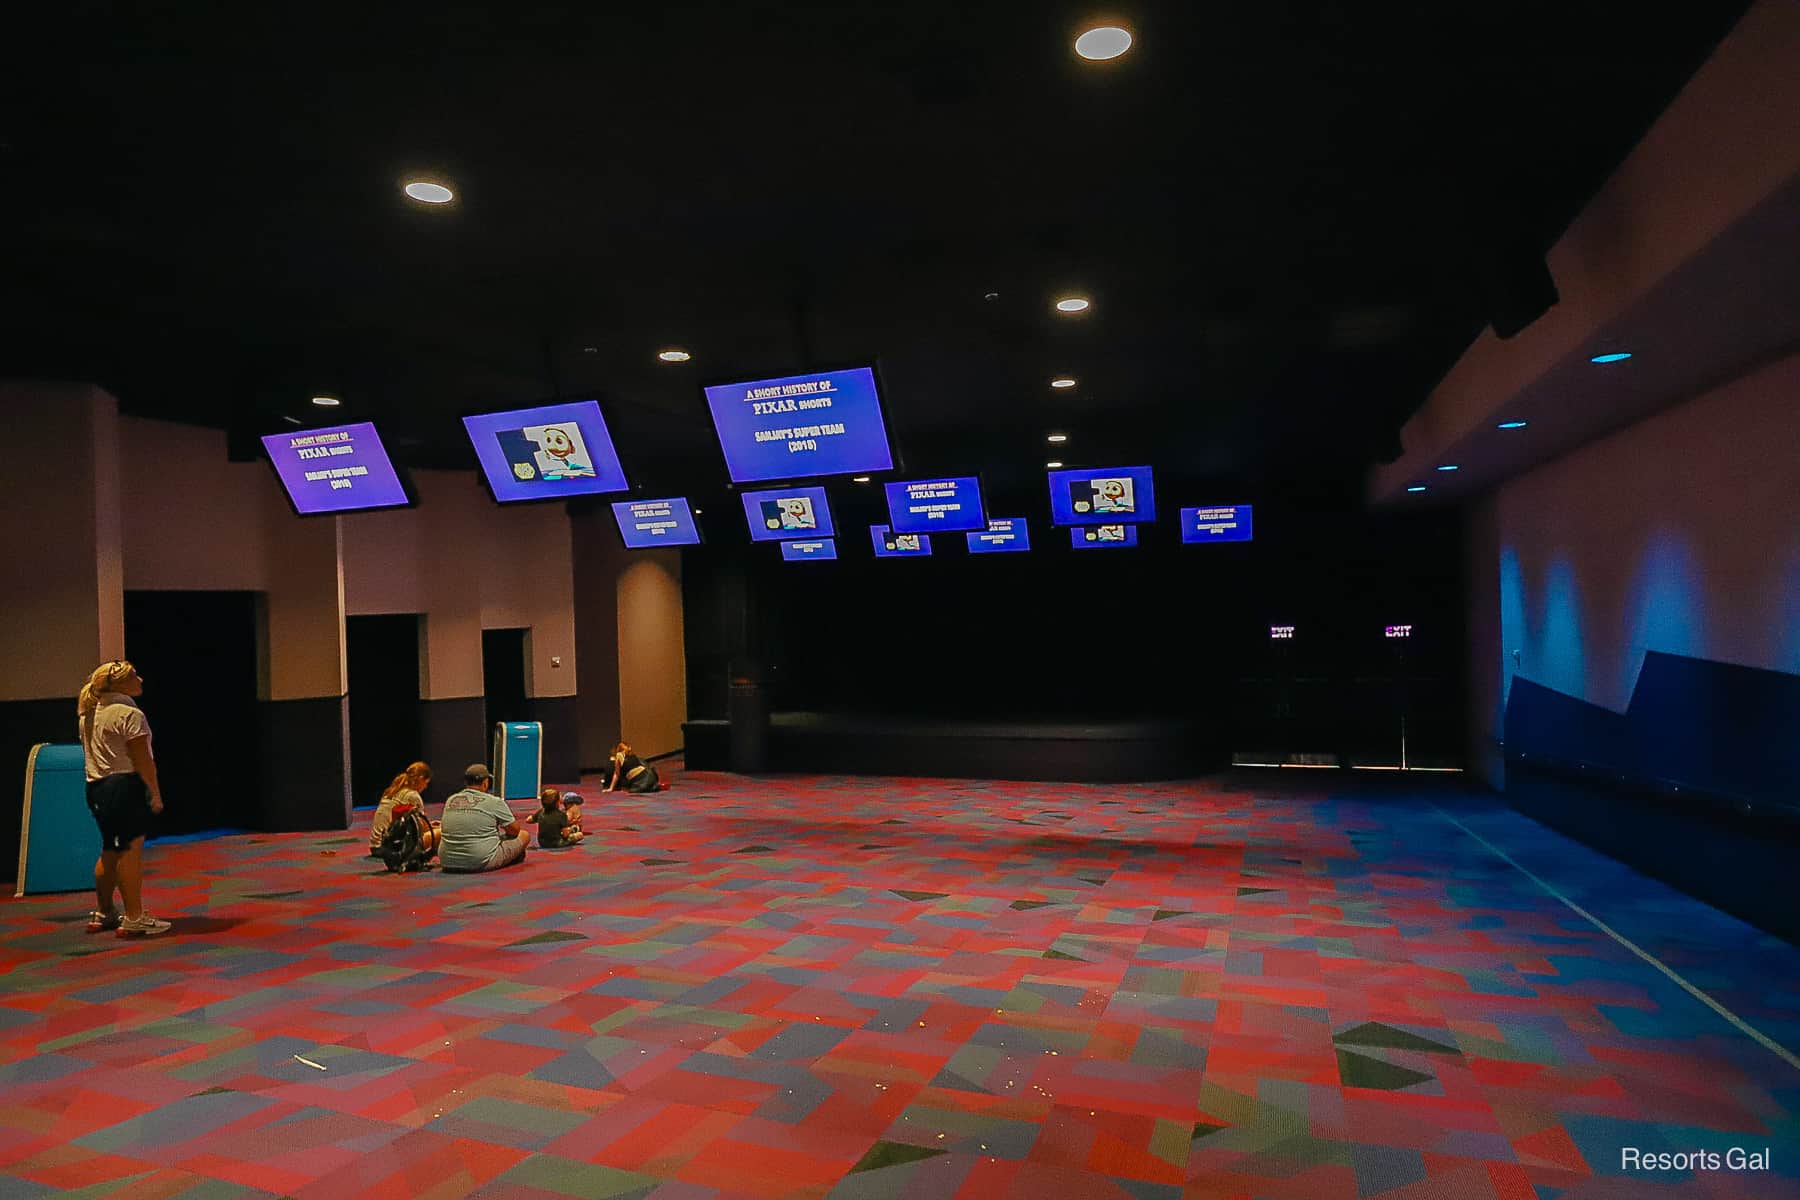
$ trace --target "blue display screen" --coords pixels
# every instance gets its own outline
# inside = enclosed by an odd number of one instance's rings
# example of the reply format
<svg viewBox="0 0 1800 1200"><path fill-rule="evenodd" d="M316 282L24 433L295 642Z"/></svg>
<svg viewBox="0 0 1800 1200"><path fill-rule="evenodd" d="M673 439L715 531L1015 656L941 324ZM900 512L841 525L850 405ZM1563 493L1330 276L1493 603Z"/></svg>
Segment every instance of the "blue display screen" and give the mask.
<svg viewBox="0 0 1800 1200"><path fill-rule="evenodd" d="M613 502L612 509L626 547L632 549L699 544L701 540L687 500L683 496L659 500L634 500Z"/></svg>
<svg viewBox="0 0 1800 1200"><path fill-rule="evenodd" d="M1146 467L1131 467L1051 471L1048 476L1053 523L1061 525L1097 525L1154 521L1155 515L1152 469Z"/></svg>
<svg viewBox="0 0 1800 1200"><path fill-rule="evenodd" d="M754 541L784 540L798 538L828 538L834 535L831 512L824 489L818 486L797 486L793 487L745 492L741 496L751 536Z"/></svg>
<svg viewBox="0 0 1800 1200"><path fill-rule="evenodd" d="M404 506L410 501L373 423L365 422L264 436L263 446L297 513L302 516Z"/></svg>
<svg viewBox="0 0 1800 1200"><path fill-rule="evenodd" d="M1137 527L1133 525L1107 524L1074 528L1070 530L1072 548L1079 549L1137 546L1138 542Z"/></svg>
<svg viewBox="0 0 1800 1200"><path fill-rule="evenodd" d="M932 552L930 536L924 534L895 532L885 525L877 525L870 528L875 556L879 558L894 557L917 557L930 556Z"/></svg>
<svg viewBox="0 0 1800 1200"><path fill-rule="evenodd" d="M787 561L814 561L835 560L837 556L835 540L830 538L781 542L782 558Z"/></svg>
<svg viewBox="0 0 1800 1200"><path fill-rule="evenodd" d="M893 464L877 382L872 367L857 368L710 386L704 390L732 482L744 483L890 470Z"/></svg>
<svg viewBox="0 0 1800 1200"><path fill-rule="evenodd" d="M1180 509L1181 541L1187 544L1198 544L1218 542L1246 542L1253 539L1252 505L1235 506L1187 507Z"/></svg>
<svg viewBox="0 0 1800 1200"><path fill-rule="evenodd" d="M985 532L970 532L966 534L968 552L974 554L1026 551L1030 549L1028 524L1025 518L994 518L989 520Z"/></svg>
<svg viewBox="0 0 1800 1200"><path fill-rule="evenodd" d="M986 526L978 478L972 476L886 483L885 489L892 530L899 533L929 533L985 530Z"/></svg>
<svg viewBox="0 0 1800 1200"><path fill-rule="evenodd" d="M506 411L463 418L465 428L494 497L501 503L562 498L628 490L628 483L597 402L587 401Z"/></svg>

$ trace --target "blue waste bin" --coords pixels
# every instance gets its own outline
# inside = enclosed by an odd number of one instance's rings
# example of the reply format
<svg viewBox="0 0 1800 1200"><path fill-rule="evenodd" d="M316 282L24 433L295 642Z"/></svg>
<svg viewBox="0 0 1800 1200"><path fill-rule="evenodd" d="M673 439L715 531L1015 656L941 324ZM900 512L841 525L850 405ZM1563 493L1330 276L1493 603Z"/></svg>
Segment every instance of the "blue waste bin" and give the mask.
<svg viewBox="0 0 1800 1200"><path fill-rule="evenodd" d="M538 799L541 787L541 745L542 725L538 722L501 722L496 724L494 735L494 771L498 793L504 799Z"/></svg>
<svg viewBox="0 0 1800 1200"><path fill-rule="evenodd" d="M16 896L92 889L94 880L93 867L100 840L87 807L84 751L80 745L43 743L33 747L27 761Z"/></svg>

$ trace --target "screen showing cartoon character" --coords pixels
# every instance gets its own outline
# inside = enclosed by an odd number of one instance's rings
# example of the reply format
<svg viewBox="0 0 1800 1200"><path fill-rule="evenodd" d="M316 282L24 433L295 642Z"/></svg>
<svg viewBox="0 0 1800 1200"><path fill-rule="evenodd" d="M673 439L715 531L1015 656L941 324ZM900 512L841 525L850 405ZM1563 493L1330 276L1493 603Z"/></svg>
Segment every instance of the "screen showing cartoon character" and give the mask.
<svg viewBox="0 0 1800 1200"><path fill-rule="evenodd" d="M810 498L803 496L791 496L761 501L761 509L765 527L772 531L813 531L818 529L817 517Z"/></svg>
<svg viewBox="0 0 1800 1200"><path fill-rule="evenodd" d="M816 486L790 486L779 489L745 492L740 495L752 541L782 540L810 537L829 538L834 532L828 499L824 489Z"/></svg>
<svg viewBox="0 0 1800 1200"><path fill-rule="evenodd" d="M499 502L545 500L628 489L628 485L597 402L586 401L557 404L464 417L464 424L492 493Z"/></svg>
<svg viewBox="0 0 1800 1200"><path fill-rule="evenodd" d="M1056 524L1076 525L1151 522L1156 519L1152 470L1148 467L1115 467L1083 470L1053 470L1049 475L1052 517Z"/></svg>
<svg viewBox="0 0 1800 1200"><path fill-rule="evenodd" d="M931 536L914 533L896 533L888 525L875 525L870 527L874 553L877 558L927 556L932 553Z"/></svg>
<svg viewBox="0 0 1800 1200"><path fill-rule="evenodd" d="M1072 547L1078 549L1120 547L1129 547L1138 545L1137 526L1122 524L1105 524L1070 529Z"/></svg>
<svg viewBox="0 0 1800 1200"><path fill-rule="evenodd" d="M1131 478L1095 478L1073 481L1069 484L1071 507L1077 513L1111 515L1135 513L1134 482Z"/></svg>

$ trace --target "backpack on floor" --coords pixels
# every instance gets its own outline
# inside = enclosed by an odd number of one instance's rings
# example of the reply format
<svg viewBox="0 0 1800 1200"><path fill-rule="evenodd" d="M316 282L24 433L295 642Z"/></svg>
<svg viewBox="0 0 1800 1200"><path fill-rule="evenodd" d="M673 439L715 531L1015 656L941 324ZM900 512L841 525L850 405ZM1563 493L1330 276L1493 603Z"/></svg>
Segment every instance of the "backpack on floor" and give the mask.
<svg viewBox="0 0 1800 1200"><path fill-rule="evenodd" d="M419 809L410 809L395 814L383 838L378 854L390 872L400 872L423 869L436 852L435 839L429 822Z"/></svg>

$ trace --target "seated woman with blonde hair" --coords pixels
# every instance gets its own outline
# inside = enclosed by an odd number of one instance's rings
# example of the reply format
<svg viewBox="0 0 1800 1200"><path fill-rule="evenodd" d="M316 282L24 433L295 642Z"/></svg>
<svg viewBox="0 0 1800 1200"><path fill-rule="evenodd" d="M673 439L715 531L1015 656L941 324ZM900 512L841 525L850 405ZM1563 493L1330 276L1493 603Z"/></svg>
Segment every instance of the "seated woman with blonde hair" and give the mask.
<svg viewBox="0 0 1800 1200"><path fill-rule="evenodd" d="M657 771L635 754L629 744L620 741L614 746L609 769L609 778L605 791L623 790L631 793L647 793L661 790L661 784Z"/></svg>
<svg viewBox="0 0 1800 1200"><path fill-rule="evenodd" d="M423 791L430 783L432 776L430 767L422 761L412 763L393 779L381 796L372 823L369 844L370 857L379 857L384 837L397 813L415 809L422 812L424 808Z"/></svg>

